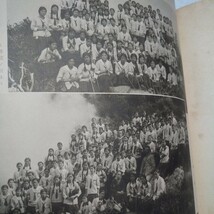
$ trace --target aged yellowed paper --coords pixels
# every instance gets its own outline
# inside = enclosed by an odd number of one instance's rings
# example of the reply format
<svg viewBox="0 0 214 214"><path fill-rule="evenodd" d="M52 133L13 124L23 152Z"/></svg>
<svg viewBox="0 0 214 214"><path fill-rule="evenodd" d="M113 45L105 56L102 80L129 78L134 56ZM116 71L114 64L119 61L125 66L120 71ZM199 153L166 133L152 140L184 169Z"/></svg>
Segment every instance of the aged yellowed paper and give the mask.
<svg viewBox="0 0 214 214"><path fill-rule="evenodd" d="M194 164L194 177L196 188L197 202L199 213L206 214L212 214L214 209L214 194L213 187L214 173L213 166L214 162L213 153L213 141L214 137L213 126L214 122L213 118L214 100L214 86L213 88L214 76L213 62L214 56L214 42L213 38L214 32L214 26L213 22L214 18L214 1L202 1L177 11L177 18L179 30L179 34L184 70L189 118L189 128L191 139L191 149L192 161Z"/></svg>

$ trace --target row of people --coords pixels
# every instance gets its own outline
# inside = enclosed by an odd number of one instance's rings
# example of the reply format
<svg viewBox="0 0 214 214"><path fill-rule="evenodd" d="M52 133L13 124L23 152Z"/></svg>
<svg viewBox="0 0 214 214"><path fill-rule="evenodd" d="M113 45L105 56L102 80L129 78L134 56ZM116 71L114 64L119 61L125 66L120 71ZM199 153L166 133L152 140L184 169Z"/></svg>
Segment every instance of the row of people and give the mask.
<svg viewBox="0 0 214 214"><path fill-rule="evenodd" d="M130 177L130 182L126 185L124 184L124 180L121 173L119 171L112 181L111 189L112 195L109 199L105 199L104 191L101 190L99 194L90 192L96 192L95 189L99 190L100 186L94 183L99 181L98 173L100 171L94 172L94 167L91 165L89 174L86 180L86 184L88 189L89 194L82 194L80 185L75 181L72 174L68 174L66 181L66 184L62 184L59 176L55 176L53 180L54 180L49 190L39 184L38 179L34 178L30 181L29 179L25 179L22 187L17 187L12 194L11 191L12 179L10 179L10 187L4 184L1 188L1 193L0 197L1 201L0 208L1 213L38 213L42 214L57 213L78 213L80 214L105 213L105 211L111 211L114 213L124 213L129 212L129 210L141 212L144 211L151 212L152 208L152 204L156 200L163 194L166 192L166 184L163 178L159 175L159 171L155 172L152 182L147 181L145 176L141 175L138 179L133 173ZM183 177L183 172L181 168L177 168L176 176L178 175ZM93 179L92 184L88 183L91 176ZM128 206L124 204L128 201Z"/></svg>
<svg viewBox="0 0 214 214"><path fill-rule="evenodd" d="M118 42L119 49L121 49L119 55L114 54L116 53L112 43L107 43L107 48L103 49L101 41L97 43L96 46L92 46L91 39L87 39L85 44L80 46L82 57L82 64L75 55L73 50L65 52L60 55L56 48L56 43L52 42L49 47L43 50L38 60L40 63L40 70L39 72L41 80L45 78L47 79L56 77L56 84L60 82L67 85L66 88L62 87L64 91L72 91L93 92L97 91L108 92L110 87L126 85L136 89L142 89L148 91L153 91L156 93L163 93L164 91L174 95L179 90L182 81L180 73L177 73L176 69L170 66L166 69L165 63L163 58L156 60L151 59L149 64L145 52L126 51L120 47L122 42ZM58 60L62 59L62 56L66 56L67 60L67 64L60 68ZM134 47L130 44L130 50ZM118 55L119 59L115 60ZM56 90L62 90L61 88ZM57 76L57 71L59 71Z"/></svg>
<svg viewBox="0 0 214 214"><path fill-rule="evenodd" d="M118 10L116 13L114 8L102 8L102 6L98 8L93 4L89 9L80 10L75 7L72 11L68 10L63 12L63 19L60 18L60 6L54 3L51 7L50 15L46 16L48 10L44 7L40 7L38 13L39 11L39 17L33 19L31 24L31 28L34 32L34 37L49 37L55 31L60 31L67 32L70 28L74 29L77 33L81 30L85 30L89 35L96 33L100 34L104 38L106 33L112 33L117 35L121 29L123 25L127 26L129 32L133 35L141 37L145 37L147 29L152 29L154 34L160 39L163 35L161 34L165 34L174 39L175 35L173 28L172 23L167 17L163 17L159 9L153 11L150 6L142 9L140 13L132 13L129 5L127 2L123 5L119 4L118 6Z"/></svg>

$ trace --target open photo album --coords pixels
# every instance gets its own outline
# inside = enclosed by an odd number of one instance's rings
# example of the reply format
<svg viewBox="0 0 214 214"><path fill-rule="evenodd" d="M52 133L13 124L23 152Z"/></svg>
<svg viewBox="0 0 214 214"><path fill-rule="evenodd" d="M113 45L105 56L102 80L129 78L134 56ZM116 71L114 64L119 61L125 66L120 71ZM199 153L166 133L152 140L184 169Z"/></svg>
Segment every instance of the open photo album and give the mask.
<svg viewBox="0 0 214 214"><path fill-rule="evenodd" d="M183 32L186 27L182 14L188 15L192 6L176 11L174 0L29 0L2 0L1 6L0 77L0 136L1 140L0 155L0 214L129 214L197 214L200 207L195 166L194 144L192 135L194 120L189 118L189 112L195 97L189 94L192 85L186 77L194 74L193 69L185 70L193 61L182 58L185 47L192 45ZM188 20L189 28L194 28L193 21Z"/></svg>

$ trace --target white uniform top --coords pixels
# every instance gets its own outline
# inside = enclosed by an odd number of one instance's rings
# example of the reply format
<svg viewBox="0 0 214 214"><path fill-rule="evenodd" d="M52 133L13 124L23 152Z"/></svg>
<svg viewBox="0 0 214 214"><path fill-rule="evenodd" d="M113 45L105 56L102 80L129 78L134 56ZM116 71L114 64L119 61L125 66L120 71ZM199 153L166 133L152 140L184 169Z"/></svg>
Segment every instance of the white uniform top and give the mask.
<svg viewBox="0 0 214 214"><path fill-rule="evenodd" d="M133 20L132 20L130 22L130 30L132 34L137 35L138 27L138 22Z"/></svg>
<svg viewBox="0 0 214 214"><path fill-rule="evenodd" d="M112 74L113 72L113 68L111 62L108 60L105 62L101 59L97 61L96 66L99 73L99 74L103 75L101 74Z"/></svg>
<svg viewBox="0 0 214 214"><path fill-rule="evenodd" d="M176 74L174 73L171 74L170 72L168 75L168 80L167 81L171 84L169 85L177 86L178 84L178 79Z"/></svg>
<svg viewBox="0 0 214 214"><path fill-rule="evenodd" d="M78 17L73 17L72 15L71 20L71 28L72 28L77 32L79 32L81 29L81 19Z"/></svg>
<svg viewBox="0 0 214 214"><path fill-rule="evenodd" d="M114 160L116 161L113 161L111 170L114 172L119 172L119 171L123 173L124 173L126 168L125 167L125 161L121 159L120 161Z"/></svg>
<svg viewBox="0 0 214 214"><path fill-rule="evenodd" d="M129 160L128 156L126 159L125 157L125 162L126 170L131 170L136 171L136 167L137 167L136 163L136 159L133 157L132 156Z"/></svg>
<svg viewBox="0 0 214 214"><path fill-rule="evenodd" d="M79 1L76 0L74 4L75 8L76 8L80 11L82 11L85 7L86 6L85 2L81 1L83 0L77 0Z"/></svg>
<svg viewBox="0 0 214 214"><path fill-rule="evenodd" d="M124 17L125 15L123 10L121 11L118 10L117 12L117 16L118 22L120 19L124 19Z"/></svg>
<svg viewBox="0 0 214 214"><path fill-rule="evenodd" d="M107 40L108 38L108 34L110 33L110 29L108 25L104 26L103 25L99 25L97 28L97 33L101 35L103 38L103 39Z"/></svg>
<svg viewBox="0 0 214 214"><path fill-rule="evenodd" d="M148 68L146 64L138 64L139 71L141 75L146 74L148 74L147 70Z"/></svg>
<svg viewBox="0 0 214 214"><path fill-rule="evenodd" d="M78 88L79 88L79 84L75 81L71 82L72 77L73 78L76 78L78 75L78 71L76 67L74 67L70 69L68 66L69 65L64 65L66 66L61 67L57 76L56 82L57 80L57 82L61 81L65 82L67 90L68 88L69 90L72 86Z"/></svg>
<svg viewBox="0 0 214 214"><path fill-rule="evenodd" d="M169 159L169 148L167 145L165 148L161 147L160 150L160 163L168 163Z"/></svg>
<svg viewBox="0 0 214 214"><path fill-rule="evenodd" d="M154 46L154 42L152 40L151 42L148 40L146 40L144 46L145 44L145 51L147 51L150 56L153 57L154 57L154 49L153 51Z"/></svg>
<svg viewBox="0 0 214 214"><path fill-rule="evenodd" d="M63 37L62 42L63 49L62 49L64 52L70 50L71 49L75 50L76 44L76 40L74 39L69 39L68 36L64 36L66 37Z"/></svg>
<svg viewBox="0 0 214 214"><path fill-rule="evenodd" d="M34 18L31 23L31 28L33 32L33 37L37 38L40 37L50 37L51 35L51 34L49 30L49 23L47 18L46 17L43 19L39 16L35 18Z"/></svg>
<svg viewBox="0 0 214 214"><path fill-rule="evenodd" d="M81 22L81 29L85 30L89 35L90 37L94 32L94 25L92 21L91 20L87 21L84 19L82 19Z"/></svg>
<svg viewBox="0 0 214 214"><path fill-rule="evenodd" d="M155 199L159 198L159 197L161 194L166 192L166 186L165 182L163 178L159 176L158 179L155 179L154 184L154 194L153 199Z"/></svg>
<svg viewBox="0 0 214 214"><path fill-rule="evenodd" d="M117 64L116 62L115 71L115 73L118 75L124 73L125 75L129 75L128 74L130 70L130 64L127 62L125 62L124 66L121 62L120 60Z"/></svg>
<svg viewBox="0 0 214 214"><path fill-rule="evenodd" d="M92 47L90 46L85 45L87 44L84 44L80 45L80 55L82 58L84 53L87 53L91 54L92 52Z"/></svg>
<svg viewBox="0 0 214 214"><path fill-rule="evenodd" d="M146 29L147 31L145 23L143 21L139 22L138 20L137 29L136 35L139 36L143 36L143 38L146 34Z"/></svg>
<svg viewBox="0 0 214 214"><path fill-rule="evenodd" d="M88 194L97 194L100 188L100 180L99 176L95 173L93 175L89 174L88 175L86 178L86 184L85 188L86 188Z"/></svg>
<svg viewBox="0 0 214 214"><path fill-rule="evenodd" d="M51 19L51 13L48 17L48 24L50 29L53 30L62 30L63 25L62 27L62 21L59 15L58 16L58 20L56 14L53 14Z"/></svg>
<svg viewBox="0 0 214 214"><path fill-rule="evenodd" d="M64 31L68 31L70 26L70 20L62 19L61 21L62 27Z"/></svg>
<svg viewBox="0 0 214 214"><path fill-rule="evenodd" d="M147 70L147 72L150 78L153 82L156 82L157 80L157 76L158 72L156 68L156 66L153 70L150 66Z"/></svg>
<svg viewBox="0 0 214 214"><path fill-rule="evenodd" d="M63 190L63 192L64 204L71 205L77 205L78 203L78 198L81 194L81 190L78 184L79 183L73 182L71 183L65 184L65 186ZM73 200L69 200L69 194L73 192L71 191L75 191L75 190L79 192L75 194L74 193L70 196L74 198Z"/></svg>
<svg viewBox="0 0 214 214"><path fill-rule="evenodd" d="M159 82L161 75L165 80L166 78L166 69L162 64L161 68L159 64L156 65L157 73L157 79Z"/></svg>
<svg viewBox="0 0 214 214"><path fill-rule="evenodd" d="M41 53L38 59L38 62L46 63L53 62L57 59L56 58L60 59L62 58L57 49L53 50L53 51L49 49L51 48L45 48Z"/></svg>
<svg viewBox="0 0 214 214"><path fill-rule="evenodd" d="M78 68L78 75L80 79L80 81L89 81L90 78L97 78L98 71L96 65L94 64L93 63L88 65L84 63L82 63Z"/></svg>
<svg viewBox="0 0 214 214"><path fill-rule="evenodd" d="M95 61L96 61L99 55L103 50L104 52L104 49L102 48L99 50L98 51L96 45L93 45L92 43L92 60Z"/></svg>
<svg viewBox="0 0 214 214"><path fill-rule="evenodd" d="M130 35L127 31L125 34L122 32L121 31L118 35L118 38L117 39L125 43L130 42L132 40Z"/></svg>
<svg viewBox="0 0 214 214"><path fill-rule="evenodd" d="M76 51L80 51L80 46L84 44L86 44L86 39L82 40L79 38L78 38L74 41L76 42L75 49Z"/></svg>

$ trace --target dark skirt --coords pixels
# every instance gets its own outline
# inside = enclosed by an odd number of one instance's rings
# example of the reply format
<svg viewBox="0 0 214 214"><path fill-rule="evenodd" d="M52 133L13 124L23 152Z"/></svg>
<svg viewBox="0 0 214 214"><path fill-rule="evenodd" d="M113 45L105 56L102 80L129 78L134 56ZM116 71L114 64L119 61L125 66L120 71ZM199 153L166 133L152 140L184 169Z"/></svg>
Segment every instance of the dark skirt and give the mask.
<svg viewBox="0 0 214 214"><path fill-rule="evenodd" d="M42 64L36 63L35 76L35 90L38 91L45 91L49 92L51 91L55 91L56 82L56 78L60 68L61 64L59 61L58 62L54 62Z"/></svg>
<svg viewBox="0 0 214 214"><path fill-rule="evenodd" d="M60 203L53 203L52 201L52 212L55 214L61 214L63 210L63 204L59 202Z"/></svg>
<svg viewBox="0 0 214 214"><path fill-rule="evenodd" d="M109 92L110 90L110 86L112 86L112 81L111 76L107 74L102 74L104 75L100 75L98 78L98 83L100 91L101 92Z"/></svg>
<svg viewBox="0 0 214 214"><path fill-rule="evenodd" d="M80 86L80 91L83 92L97 92L99 91L97 83L97 80L93 81L81 81L79 82Z"/></svg>

